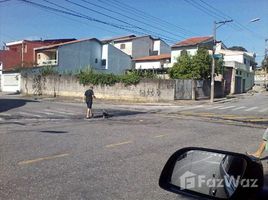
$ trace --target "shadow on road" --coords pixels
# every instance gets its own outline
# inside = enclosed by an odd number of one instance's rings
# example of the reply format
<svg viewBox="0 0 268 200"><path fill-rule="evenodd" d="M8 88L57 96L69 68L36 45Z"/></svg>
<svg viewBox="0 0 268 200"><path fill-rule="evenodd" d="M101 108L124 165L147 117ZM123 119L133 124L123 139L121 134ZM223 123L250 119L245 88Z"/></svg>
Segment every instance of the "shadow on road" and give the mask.
<svg viewBox="0 0 268 200"><path fill-rule="evenodd" d="M56 131L50 130L47 130L43 131L39 131L43 133L57 134L61 134L68 133L67 131Z"/></svg>
<svg viewBox="0 0 268 200"><path fill-rule="evenodd" d="M39 102L37 101L32 100L20 99L0 99L0 113L3 112L8 111L8 110L23 106L27 103L30 102Z"/></svg>
<svg viewBox="0 0 268 200"><path fill-rule="evenodd" d="M94 118L108 118L117 117L128 116L133 115L144 114L144 112L135 111L123 110L103 110L99 115L99 113L95 115L94 114Z"/></svg>

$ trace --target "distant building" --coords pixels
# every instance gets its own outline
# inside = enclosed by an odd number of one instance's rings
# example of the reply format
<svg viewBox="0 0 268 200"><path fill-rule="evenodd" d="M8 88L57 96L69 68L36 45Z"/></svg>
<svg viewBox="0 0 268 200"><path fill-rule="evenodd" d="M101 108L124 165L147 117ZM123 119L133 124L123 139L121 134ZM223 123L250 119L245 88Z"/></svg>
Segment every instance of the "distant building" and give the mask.
<svg viewBox="0 0 268 200"><path fill-rule="evenodd" d="M134 59L147 56L158 55L163 54L170 53L171 50L169 45L162 40L158 38L156 38L156 39L149 35L142 36L128 35L129 36L125 36L113 38L102 40L103 43L108 43L115 46L117 48L129 55Z"/></svg>
<svg viewBox="0 0 268 200"><path fill-rule="evenodd" d="M104 44L99 40L95 38L91 38L89 39L77 40L58 44L35 48L35 54L37 66L45 66L49 65L58 67L58 71L75 71L86 67L90 67L94 70L107 73L122 74L127 70L131 69L131 60L130 56L108 43Z"/></svg>

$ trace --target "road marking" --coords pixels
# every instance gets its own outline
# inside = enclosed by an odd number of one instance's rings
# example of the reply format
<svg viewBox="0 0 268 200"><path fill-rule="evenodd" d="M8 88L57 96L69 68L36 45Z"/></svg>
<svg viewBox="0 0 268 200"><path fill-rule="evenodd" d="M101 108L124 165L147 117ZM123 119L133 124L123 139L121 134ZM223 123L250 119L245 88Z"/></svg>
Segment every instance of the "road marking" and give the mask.
<svg viewBox="0 0 268 200"><path fill-rule="evenodd" d="M74 115L74 113L71 113L63 111L55 110L51 110L45 109L45 111L52 113L58 114L63 115L61 114L68 115Z"/></svg>
<svg viewBox="0 0 268 200"><path fill-rule="evenodd" d="M35 114L31 113L23 112L19 112L19 114L33 117L37 117L41 118L43 116Z"/></svg>
<svg viewBox="0 0 268 200"><path fill-rule="evenodd" d="M200 108L205 107L203 105L200 105L196 106L189 106L184 108L183 110L188 110Z"/></svg>
<svg viewBox="0 0 268 200"><path fill-rule="evenodd" d="M258 112L263 112L268 111L268 108L266 108L261 110Z"/></svg>
<svg viewBox="0 0 268 200"><path fill-rule="evenodd" d="M251 107L251 108L244 110L248 112L249 111L251 111L257 109L259 107Z"/></svg>
<svg viewBox="0 0 268 200"><path fill-rule="evenodd" d="M22 161L18 162L18 165L23 165L30 164L46 160L49 160L59 158L68 156L70 154L64 153L66 154L60 154L51 156L43 157L35 159Z"/></svg>
<svg viewBox="0 0 268 200"><path fill-rule="evenodd" d="M110 148L122 145L127 144L129 144L133 142L131 141L127 141L118 143L112 144L110 144L105 146L106 148Z"/></svg>
<svg viewBox="0 0 268 200"><path fill-rule="evenodd" d="M218 109L223 110L235 107L236 106L229 106L227 107L220 108Z"/></svg>
<svg viewBox="0 0 268 200"><path fill-rule="evenodd" d="M159 138L164 137L169 135L167 134L164 134L160 135L154 136L154 138Z"/></svg>
<svg viewBox="0 0 268 200"><path fill-rule="evenodd" d="M205 109L207 110L217 109L223 107L225 106L223 106L217 106L215 107L211 107Z"/></svg>
<svg viewBox="0 0 268 200"><path fill-rule="evenodd" d="M231 110L234 110L232 111L239 110L247 107L244 106L240 106L242 107L238 107Z"/></svg>

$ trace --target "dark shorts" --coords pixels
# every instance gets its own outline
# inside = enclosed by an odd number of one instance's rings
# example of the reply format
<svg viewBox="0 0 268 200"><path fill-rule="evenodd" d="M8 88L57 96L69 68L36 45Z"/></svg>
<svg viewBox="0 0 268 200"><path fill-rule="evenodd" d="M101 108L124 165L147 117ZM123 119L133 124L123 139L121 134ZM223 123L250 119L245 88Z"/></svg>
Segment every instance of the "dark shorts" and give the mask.
<svg viewBox="0 0 268 200"><path fill-rule="evenodd" d="M92 101L88 101L87 103L86 101L87 107L87 108L91 109L92 107Z"/></svg>

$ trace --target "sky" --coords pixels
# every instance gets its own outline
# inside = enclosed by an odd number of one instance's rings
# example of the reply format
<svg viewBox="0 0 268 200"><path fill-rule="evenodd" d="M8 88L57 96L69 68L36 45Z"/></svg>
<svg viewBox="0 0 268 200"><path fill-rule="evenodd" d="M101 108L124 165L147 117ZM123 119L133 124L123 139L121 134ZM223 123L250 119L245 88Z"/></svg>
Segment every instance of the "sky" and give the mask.
<svg viewBox="0 0 268 200"><path fill-rule="evenodd" d="M227 47L236 46L244 46L248 51L256 53L256 59L259 65L264 56L265 46L265 39L268 38L268 0L134 0L28 0L24 1L18 0L0 0L0 46L7 42L26 39L81 38L89 38L93 37L101 39L131 34L140 35L150 35L161 38L171 45L190 37L213 35L213 21L218 22L231 19L235 21L226 24L218 28L216 32L216 38L224 43ZM59 10L47 10L47 7L41 7L28 3L33 2L42 6L48 6ZM252 23L251 20L258 18L261 20Z"/></svg>

